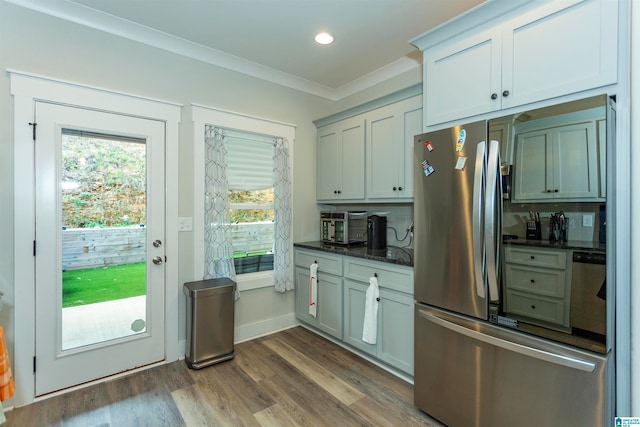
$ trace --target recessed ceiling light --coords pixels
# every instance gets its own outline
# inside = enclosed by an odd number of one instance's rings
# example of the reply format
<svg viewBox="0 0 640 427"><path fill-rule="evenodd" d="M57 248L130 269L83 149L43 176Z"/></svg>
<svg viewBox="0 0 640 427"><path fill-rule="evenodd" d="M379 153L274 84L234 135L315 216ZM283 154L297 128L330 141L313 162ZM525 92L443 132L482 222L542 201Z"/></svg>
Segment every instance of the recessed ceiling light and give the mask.
<svg viewBox="0 0 640 427"><path fill-rule="evenodd" d="M333 43L334 39L334 37L328 33L324 32L317 34L314 39L318 44L327 45Z"/></svg>

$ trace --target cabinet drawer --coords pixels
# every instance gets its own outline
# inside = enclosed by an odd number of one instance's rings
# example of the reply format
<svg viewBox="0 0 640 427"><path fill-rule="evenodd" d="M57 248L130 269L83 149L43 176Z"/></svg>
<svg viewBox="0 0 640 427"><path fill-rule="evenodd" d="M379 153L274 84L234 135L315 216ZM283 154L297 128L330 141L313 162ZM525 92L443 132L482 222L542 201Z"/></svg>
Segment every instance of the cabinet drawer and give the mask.
<svg viewBox="0 0 640 427"><path fill-rule="evenodd" d="M298 266L307 268L316 261L318 264L318 273L327 273L337 275L342 275L342 257L338 255L333 255L319 251L295 250L295 264Z"/></svg>
<svg viewBox="0 0 640 427"><path fill-rule="evenodd" d="M396 290L413 295L413 269L409 267L403 268L390 265L381 262L369 261L357 259L345 259L344 276L357 281L368 283L369 278L377 274L378 278L378 283L380 287Z"/></svg>
<svg viewBox="0 0 640 427"><path fill-rule="evenodd" d="M515 289L547 296L563 298L565 294L566 275L565 271L555 270L548 270L537 268L533 268L515 264L506 264L506 285L508 289Z"/></svg>
<svg viewBox="0 0 640 427"><path fill-rule="evenodd" d="M561 300L550 299L513 291L507 290L506 297L505 311L509 314L513 314L541 321L562 325L564 324L564 302Z"/></svg>
<svg viewBox="0 0 640 427"><path fill-rule="evenodd" d="M518 248L510 246L505 248L505 262L523 264L533 266L554 268L561 269L565 269L567 265L567 251L562 250L544 249L536 249L527 247L523 248Z"/></svg>

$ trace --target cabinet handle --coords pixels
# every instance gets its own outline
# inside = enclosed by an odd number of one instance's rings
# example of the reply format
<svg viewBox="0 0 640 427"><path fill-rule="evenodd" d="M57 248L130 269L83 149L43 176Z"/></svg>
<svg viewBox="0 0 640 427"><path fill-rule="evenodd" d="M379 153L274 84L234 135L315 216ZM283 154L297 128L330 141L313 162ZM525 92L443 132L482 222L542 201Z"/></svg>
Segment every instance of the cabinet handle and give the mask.
<svg viewBox="0 0 640 427"><path fill-rule="evenodd" d="M547 193L551 193L552 191L548 189L544 191Z"/></svg>
<svg viewBox="0 0 640 427"><path fill-rule="evenodd" d="M559 189L555 189L554 191L555 193L559 192Z"/></svg>
<svg viewBox="0 0 640 427"><path fill-rule="evenodd" d="M531 284L532 283L535 283L535 280L534 279L530 279Z"/></svg>
<svg viewBox="0 0 640 427"><path fill-rule="evenodd" d="M337 190L337 194L341 194L341 190Z"/></svg>
<svg viewBox="0 0 640 427"><path fill-rule="evenodd" d="M531 255L530 258L530 259L534 260L532 259L535 259L535 256Z"/></svg>
<svg viewBox="0 0 640 427"><path fill-rule="evenodd" d="M536 306L535 305L531 305L531 308L535 310L536 308Z"/></svg>
<svg viewBox="0 0 640 427"><path fill-rule="evenodd" d="M502 94L504 96L502 97L506 97L509 96L510 92L508 90L504 90Z"/></svg>
<svg viewBox="0 0 640 427"><path fill-rule="evenodd" d="M337 190L334 190L334 194L337 194Z"/></svg>
<svg viewBox="0 0 640 427"><path fill-rule="evenodd" d="M397 189L394 185L393 190L394 191L398 190Z"/></svg>
<svg viewBox="0 0 640 427"><path fill-rule="evenodd" d="M402 187L398 187L398 190L401 191L404 189Z"/></svg>
<svg viewBox="0 0 640 427"><path fill-rule="evenodd" d="M497 99L498 96L497 93L492 93L491 95L491 99L493 100Z"/></svg>
<svg viewBox="0 0 640 427"><path fill-rule="evenodd" d="M375 301L380 302L380 298L379 297L375 299L377 300Z"/></svg>

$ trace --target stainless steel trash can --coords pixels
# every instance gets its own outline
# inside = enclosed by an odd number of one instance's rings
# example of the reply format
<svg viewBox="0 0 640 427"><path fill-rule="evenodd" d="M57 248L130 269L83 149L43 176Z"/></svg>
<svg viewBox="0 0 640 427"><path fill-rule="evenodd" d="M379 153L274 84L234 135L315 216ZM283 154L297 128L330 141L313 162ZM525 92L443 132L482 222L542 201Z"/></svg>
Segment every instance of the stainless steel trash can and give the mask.
<svg viewBox="0 0 640 427"><path fill-rule="evenodd" d="M234 298L236 283L228 278L218 278L184 283L184 291L187 296L187 327L186 360L188 366L193 369L198 369L233 358L234 354L234 310L235 302Z"/></svg>

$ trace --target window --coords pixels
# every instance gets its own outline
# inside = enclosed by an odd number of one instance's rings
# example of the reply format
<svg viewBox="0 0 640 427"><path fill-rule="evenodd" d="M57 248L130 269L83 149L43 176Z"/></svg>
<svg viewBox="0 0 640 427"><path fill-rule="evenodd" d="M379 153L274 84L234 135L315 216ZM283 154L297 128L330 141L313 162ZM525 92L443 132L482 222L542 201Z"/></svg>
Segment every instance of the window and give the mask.
<svg viewBox="0 0 640 427"><path fill-rule="evenodd" d="M225 130L227 151L226 160L227 166L226 171L229 193L229 205L234 263L236 274L273 270L274 230L275 211L274 206L274 150L273 137L229 130Z"/></svg>
<svg viewBox="0 0 640 427"><path fill-rule="evenodd" d="M204 279L220 277L236 277L238 292L271 286L278 292L285 292L293 289L292 213L291 172L296 126L269 119L254 117L239 113L202 106L192 105L192 113L194 137L194 152L203 160L194 162L194 195L193 236L203 236L203 239L194 239L194 277L202 275ZM257 160L267 156L257 156L255 151L261 147L269 150L272 154L270 167L273 172L273 209L275 218L273 244L273 270L249 274L235 274L233 258L233 246L230 228L234 226L227 217L230 212L228 178L229 162L227 161L229 136L233 139L233 134L244 136L261 144L240 151L239 168L247 179L249 172L254 173L258 168ZM269 254L265 254L263 261L269 261ZM245 208L236 204L235 208ZM266 145L265 139L271 143Z"/></svg>

